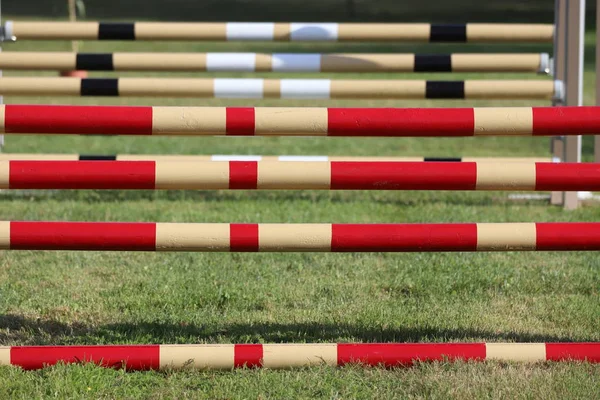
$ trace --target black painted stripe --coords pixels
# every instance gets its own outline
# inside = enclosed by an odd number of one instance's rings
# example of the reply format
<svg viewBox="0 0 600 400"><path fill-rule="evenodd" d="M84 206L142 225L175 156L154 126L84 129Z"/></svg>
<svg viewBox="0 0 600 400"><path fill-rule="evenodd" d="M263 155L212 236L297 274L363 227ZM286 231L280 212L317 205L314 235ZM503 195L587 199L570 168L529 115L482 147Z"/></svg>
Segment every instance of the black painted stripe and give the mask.
<svg viewBox="0 0 600 400"><path fill-rule="evenodd" d="M80 90L81 96L119 96L118 87L118 78L86 78L81 80L81 88Z"/></svg>
<svg viewBox="0 0 600 400"><path fill-rule="evenodd" d="M113 23L99 22L99 29L98 40L135 40L135 32L134 23Z"/></svg>
<svg viewBox="0 0 600 400"><path fill-rule="evenodd" d="M115 155L80 155L79 158L80 161L115 161L117 160L117 156Z"/></svg>
<svg viewBox="0 0 600 400"><path fill-rule="evenodd" d="M426 99L464 99L464 81L426 81Z"/></svg>
<svg viewBox="0 0 600 400"><path fill-rule="evenodd" d="M425 157L424 160L426 162L461 162L462 160L462 158L458 157L459 158L447 157Z"/></svg>
<svg viewBox="0 0 600 400"><path fill-rule="evenodd" d="M414 72L452 72L451 55L419 55L415 55L415 59Z"/></svg>
<svg viewBox="0 0 600 400"><path fill-rule="evenodd" d="M430 33L430 42L467 42L466 24L431 24Z"/></svg>
<svg viewBox="0 0 600 400"><path fill-rule="evenodd" d="M110 71L114 70L113 57L112 53L78 53L76 56L76 70L101 71Z"/></svg>

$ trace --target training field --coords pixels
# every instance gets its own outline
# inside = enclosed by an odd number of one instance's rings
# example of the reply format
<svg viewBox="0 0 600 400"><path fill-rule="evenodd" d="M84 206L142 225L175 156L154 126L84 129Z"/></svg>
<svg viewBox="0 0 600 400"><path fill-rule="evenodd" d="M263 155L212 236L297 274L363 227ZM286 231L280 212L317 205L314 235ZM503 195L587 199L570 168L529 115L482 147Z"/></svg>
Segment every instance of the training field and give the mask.
<svg viewBox="0 0 600 400"><path fill-rule="evenodd" d="M451 342L468 341L511 342L600 341L600 257L594 252L353 254L230 254L2 251L0 255L0 345L146 343L382 342ZM59 366L29 373L10 367L0 368L0 398L66 397L71 398L363 398L421 397L432 398L597 398L600 394L600 365L581 363L545 363L530 365L498 363L438 363L396 369L316 367L290 371L242 370L219 372L180 371L131 373L82 365ZM319 223L600 221L600 207L588 205L568 213L543 201L513 202L503 192L197 191L87 191L7 192L0 192L0 220ZM548 138L243 138L8 136L5 152L109 154L220 154L412 156L549 156ZM79 51L171 51L454 52L529 52L551 51L544 45L424 45L312 44L237 44L86 42ZM433 106L548 105L542 102L376 101L277 101L136 98L43 98L9 97L5 103L274 106ZM525 74L321 74L317 77L398 79L549 79ZM70 50L69 43L23 42L4 46L4 51ZM586 60L585 104L594 104L593 59ZM584 141L584 160L591 161L591 140ZM593 34L589 34L586 55L593 55ZM123 73L119 76L168 76L156 74ZM251 76L231 73L203 75L224 77ZM280 74L252 74L264 77L284 77ZM109 73L95 73L90 76L117 76ZM167 74L182 77L192 74Z"/></svg>

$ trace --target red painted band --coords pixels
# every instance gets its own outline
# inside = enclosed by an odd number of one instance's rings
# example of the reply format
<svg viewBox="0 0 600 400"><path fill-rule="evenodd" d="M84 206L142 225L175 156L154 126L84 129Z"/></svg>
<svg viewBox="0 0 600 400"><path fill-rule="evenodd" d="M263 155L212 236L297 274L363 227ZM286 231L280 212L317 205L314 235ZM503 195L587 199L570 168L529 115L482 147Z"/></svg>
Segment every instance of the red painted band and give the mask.
<svg viewBox="0 0 600 400"><path fill-rule="evenodd" d="M416 108L412 109L390 108L328 108L328 136L387 136L391 137L414 136L474 136L474 112L472 108L455 108L451 109L435 108Z"/></svg>
<svg viewBox="0 0 600 400"><path fill-rule="evenodd" d="M533 135L548 136L561 135L600 134L600 108L596 107L581 107L533 107Z"/></svg>
<svg viewBox="0 0 600 400"><path fill-rule="evenodd" d="M155 161L11 161L9 165L9 184L11 189L155 189Z"/></svg>
<svg viewBox="0 0 600 400"><path fill-rule="evenodd" d="M245 162L247 161L229 161L229 189L257 189L258 169L258 163L254 161Z"/></svg>
<svg viewBox="0 0 600 400"><path fill-rule="evenodd" d="M244 367L253 368L257 368L262 367L263 355L263 348L262 344L236 344L234 348L234 366L237 368Z"/></svg>
<svg viewBox="0 0 600 400"><path fill-rule="evenodd" d="M118 368L124 367L133 370L141 370L160 369L160 351L158 345L112 345L110 346L43 346L11 347L11 364L22 367L27 370L39 369L48 366L54 365L59 362L68 363L76 363L91 362L105 367Z"/></svg>
<svg viewBox="0 0 600 400"><path fill-rule="evenodd" d="M109 223L79 222L10 222L10 248L17 250L80 250L125 251L156 251L156 223L125 223L113 222Z"/></svg>
<svg viewBox="0 0 600 400"><path fill-rule="evenodd" d="M430 162L426 163L420 162L331 162L331 189L338 190L366 190L370 189L379 190L475 190L477 177L476 162Z"/></svg>
<svg viewBox="0 0 600 400"><path fill-rule="evenodd" d="M425 344L338 344L338 365L344 365L350 363L360 363L373 366L382 365L389 367L404 365L409 366L417 361L470 360L484 360L486 356L486 348L484 343L454 344L455 343L443 344Z"/></svg>
<svg viewBox="0 0 600 400"><path fill-rule="evenodd" d="M581 250L600 250L600 223L593 223L536 223L536 249L541 251L564 250L572 251Z"/></svg>
<svg viewBox="0 0 600 400"><path fill-rule="evenodd" d="M94 134L117 135L152 135L152 107L98 106L11 105L10 105L5 105L5 133L66 134Z"/></svg>
<svg viewBox="0 0 600 400"><path fill-rule="evenodd" d="M546 343L546 359L550 361L580 360L584 360L590 362L600 362L600 343Z"/></svg>
<svg viewBox="0 0 600 400"><path fill-rule="evenodd" d="M226 107L226 134L233 136L253 136L255 133L255 111L253 107L246 108Z"/></svg>
<svg viewBox="0 0 600 400"><path fill-rule="evenodd" d="M259 248L259 231L258 224L230 224L230 252L257 252Z"/></svg>
<svg viewBox="0 0 600 400"><path fill-rule="evenodd" d="M536 190L545 191L559 190L572 191L596 191L600 190L600 164L594 163L536 163Z"/></svg>
<svg viewBox="0 0 600 400"><path fill-rule="evenodd" d="M477 251L477 229L476 224L463 224L332 224L332 252L396 252L419 251Z"/></svg>

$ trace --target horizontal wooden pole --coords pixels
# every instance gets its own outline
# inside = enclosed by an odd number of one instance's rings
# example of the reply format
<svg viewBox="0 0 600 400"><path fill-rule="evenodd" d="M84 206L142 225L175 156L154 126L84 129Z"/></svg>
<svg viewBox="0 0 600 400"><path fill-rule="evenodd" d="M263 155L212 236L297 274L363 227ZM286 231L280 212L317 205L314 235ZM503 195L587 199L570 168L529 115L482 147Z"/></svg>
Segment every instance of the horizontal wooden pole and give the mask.
<svg viewBox="0 0 600 400"><path fill-rule="evenodd" d="M512 163L474 162L409 162L327 161L323 162L301 161L195 161L190 162L174 161L0 161L0 189L198 189L203 190L222 189L293 189L332 190L515 190L538 191L600 191L600 164L586 163L543 163L521 162Z"/></svg>

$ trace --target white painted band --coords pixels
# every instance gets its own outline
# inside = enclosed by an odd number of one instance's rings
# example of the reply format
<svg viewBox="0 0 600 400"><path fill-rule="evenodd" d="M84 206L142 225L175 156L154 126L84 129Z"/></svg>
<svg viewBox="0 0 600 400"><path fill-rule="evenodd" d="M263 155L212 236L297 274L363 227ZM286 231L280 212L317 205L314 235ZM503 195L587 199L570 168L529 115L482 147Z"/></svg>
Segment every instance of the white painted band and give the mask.
<svg viewBox="0 0 600 400"><path fill-rule="evenodd" d="M272 72L320 72L321 66L321 54L300 54L278 53L272 54Z"/></svg>
<svg viewBox="0 0 600 400"><path fill-rule="evenodd" d="M14 36L13 33L13 21L6 21L5 25L4 26L4 39L7 40L12 40L10 39Z"/></svg>
<svg viewBox="0 0 600 400"><path fill-rule="evenodd" d="M331 81L327 79L282 79L280 82L280 88L281 98L300 99L330 99Z"/></svg>
<svg viewBox="0 0 600 400"><path fill-rule="evenodd" d="M262 156L258 155L212 155L211 157L211 161L260 161L262 160Z"/></svg>
<svg viewBox="0 0 600 400"><path fill-rule="evenodd" d="M325 162L329 161L329 157L327 156L279 156L277 161L290 162Z"/></svg>
<svg viewBox="0 0 600 400"><path fill-rule="evenodd" d="M252 41L257 40L272 41L274 37L274 31L275 23L236 23L230 22L226 24L226 37L228 41L243 40L247 40Z"/></svg>
<svg viewBox="0 0 600 400"><path fill-rule="evenodd" d="M338 38L338 23L290 23L290 41L336 41Z"/></svg>
<svg viewBox="0 0 600 400"><path fill-rule="evenodd" d="M214 80L214 97L219 98L263 98L263 79L238 79L218 78Z"/></svg>
<svg viewBox="0 0 600 400"><path fill-rule="evenodd" d="M256 60L256 53L206 53L206 71L235 71L252 72L255 70Z"/></svg>

